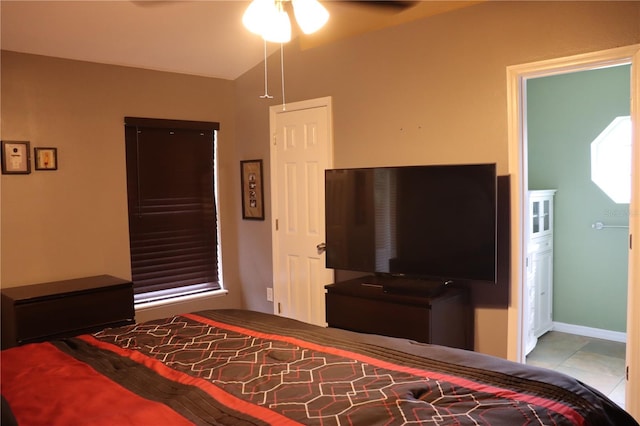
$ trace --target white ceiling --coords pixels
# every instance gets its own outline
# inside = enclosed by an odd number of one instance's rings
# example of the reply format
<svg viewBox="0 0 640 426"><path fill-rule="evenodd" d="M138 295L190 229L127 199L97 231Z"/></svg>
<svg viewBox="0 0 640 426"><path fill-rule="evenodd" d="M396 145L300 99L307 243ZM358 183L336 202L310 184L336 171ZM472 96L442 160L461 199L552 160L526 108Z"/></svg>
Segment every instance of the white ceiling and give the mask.
<svg viewBox="0 0 640 426"><path fill-rule="evenodd" d="M233 80L261 62L264 57L264 44L260 37L250 33L242 26L241 18L250 0L224 1L220 0L204 1L169 0L161 1L139 0L99 1L92 0L78 1L14 1L0 0L0 41L2 49L33 54L220 78ZM352 1L323 1L331 13L330 23L318 33L299 40L302 47L307 48L351 35L446 11L478 2L423 1L405 9L378 4L376 8ZM269 44L269 52L275 51L277 46Z"/></svg>
<svg viewBox="0 0 640 426"><path fill-rule="evenodd" d="M169 1L165 2L147 1L8 1L2 0L0 4L1 22L1 49L21 52L88 61L229 79L234 79L260 62L263 57L264 46L261 39L243 28L241 18L248 1Z"/></svg>

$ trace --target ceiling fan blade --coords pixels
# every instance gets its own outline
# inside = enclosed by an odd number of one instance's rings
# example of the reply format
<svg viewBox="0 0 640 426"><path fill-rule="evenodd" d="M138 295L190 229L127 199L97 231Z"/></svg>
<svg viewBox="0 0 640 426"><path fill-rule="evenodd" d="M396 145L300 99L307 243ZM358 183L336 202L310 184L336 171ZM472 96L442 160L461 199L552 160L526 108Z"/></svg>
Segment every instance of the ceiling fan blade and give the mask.
<svg viewBox="0 0 640 426"><path fill-rule="evenodd" d="M347 2L355 5L359 5L365 7L376 8L382 11L388 11L392 13L396 13L401 12L418 4L420 1L387 0L347 0Z"/></svg>

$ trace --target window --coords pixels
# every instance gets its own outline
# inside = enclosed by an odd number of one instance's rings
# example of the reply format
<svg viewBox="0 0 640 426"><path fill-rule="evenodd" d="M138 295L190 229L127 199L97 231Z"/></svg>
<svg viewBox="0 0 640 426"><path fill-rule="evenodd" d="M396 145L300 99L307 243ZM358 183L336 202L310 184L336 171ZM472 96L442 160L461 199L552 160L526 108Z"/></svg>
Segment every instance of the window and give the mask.
<svg viewBox="0 0 640 426"><path fill-rule="evenodd" d="M147 119L126 117L125 124L128 206L132 277L136 304L213 290L220 289L217 217L215 194L215 133L219 127L218 123Z"/></svg>
<svg viewBox="0 0 640 426"><path fill-rule="evenodd" d="M630 202L631 188L631 123L630 116L621 116L615 118L600 134L591 144L591 178L615 203L622 204Z"/></svg>

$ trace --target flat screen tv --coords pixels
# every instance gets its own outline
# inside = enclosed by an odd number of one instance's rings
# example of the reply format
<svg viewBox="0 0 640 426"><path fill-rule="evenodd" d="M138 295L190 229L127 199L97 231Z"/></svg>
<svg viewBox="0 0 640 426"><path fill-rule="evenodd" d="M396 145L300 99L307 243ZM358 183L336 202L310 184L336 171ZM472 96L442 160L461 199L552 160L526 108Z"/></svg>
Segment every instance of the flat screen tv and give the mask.
<svg viewBox="0 0 640 426"><path fill-rule="evenodd" d="M382 277L402 277L435 282L477 281L496 282L497 180L495 164L467 164L390 167L331 169L325 172L326 208L326 264L328 268L367 272Z"/></svg>

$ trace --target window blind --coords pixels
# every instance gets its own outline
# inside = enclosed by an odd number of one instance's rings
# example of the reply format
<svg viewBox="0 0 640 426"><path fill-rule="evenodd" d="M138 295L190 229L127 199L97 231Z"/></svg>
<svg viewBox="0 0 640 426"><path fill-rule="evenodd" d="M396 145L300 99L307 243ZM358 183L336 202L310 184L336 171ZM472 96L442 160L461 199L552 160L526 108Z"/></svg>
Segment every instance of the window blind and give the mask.
<svg viewBox="0 0 640 426"><path fill-rule="evenodd" d="M135 295L171 289L177 290L196 287L203 290L220 288L218 264L217 218L215 196L215 176L214 163L216 123L186 122L167 120L139 119L125 119L127 165L127 180L132 278Z"/></svg>

